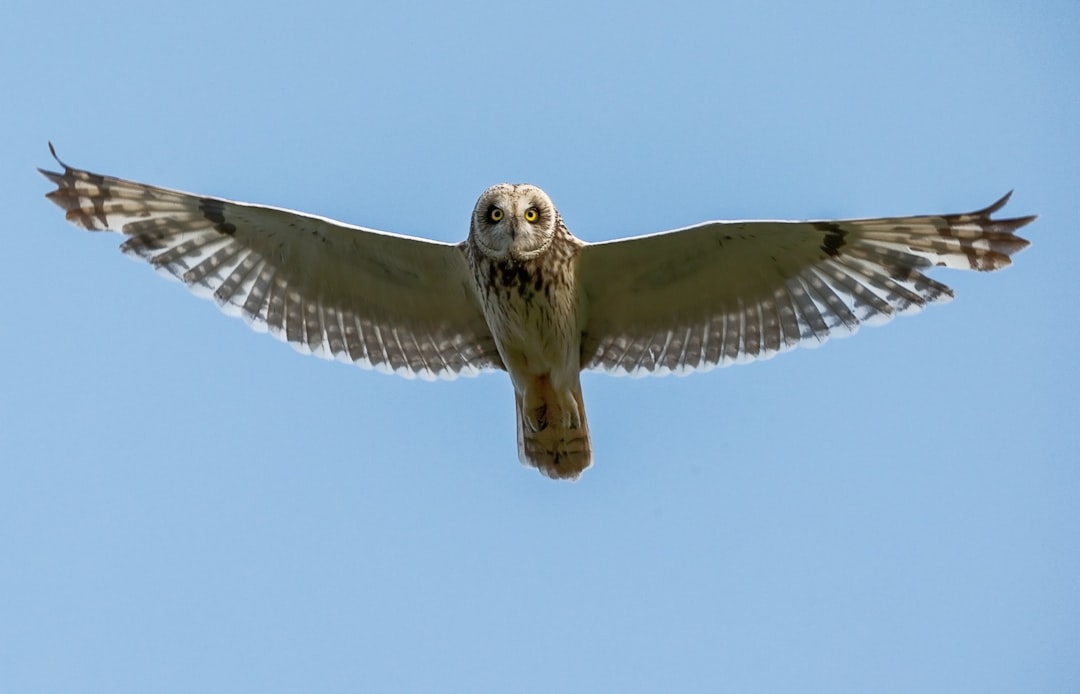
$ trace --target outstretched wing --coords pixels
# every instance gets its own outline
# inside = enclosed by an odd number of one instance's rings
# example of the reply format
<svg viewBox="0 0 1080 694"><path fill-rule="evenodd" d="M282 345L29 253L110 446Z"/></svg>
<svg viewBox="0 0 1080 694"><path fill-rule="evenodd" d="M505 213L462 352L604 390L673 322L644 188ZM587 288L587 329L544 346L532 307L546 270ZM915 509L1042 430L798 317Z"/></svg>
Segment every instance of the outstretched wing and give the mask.
<svg viewBox="0 0 1080 694"><path fill-rule="evenodd" d="M829 337L854 333L860 324L883 323L898 314L920 311L927 303L952 299L952 290L922 273L933 266L990 271L1010 265L1010 256L1029 244L1014 232L1035 218L990 219L1008 201L1008 194L989 207L968 214L809 222L761 221L712 222L660 234L587 245L579 255L578 282L586 297L587 313L582 348L582 367L636 375L690 371L765 358L800 344L820 345Z"/></svg>
<svg viewBox="0 0 1080 694"><path fill-rule="evenodd" d="M388 234L286 210L194 195L105 176L69 167L57 158L64 172L40 172L59 187L46 196L65 210L68 221L89 230L114 230L128 236L120 250L147 261L158 270L183 282L198 295L212 297L227 314L243 317L255 330L266 331L306 352L409 376L448 378L503 366L479 304L463 251L459 246Z"/></svg>

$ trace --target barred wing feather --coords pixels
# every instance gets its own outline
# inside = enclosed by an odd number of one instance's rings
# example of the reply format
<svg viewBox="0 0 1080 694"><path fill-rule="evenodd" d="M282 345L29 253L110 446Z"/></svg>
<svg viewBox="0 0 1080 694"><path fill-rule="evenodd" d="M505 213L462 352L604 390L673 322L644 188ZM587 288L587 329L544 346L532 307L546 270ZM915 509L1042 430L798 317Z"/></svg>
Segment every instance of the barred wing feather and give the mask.
<svg viewBox="0 0 1080 694"><path fill-rule="evenodd" d="M801 344L816 346L830 337L853 334L861 324L884 323L899 314L918 312L928 303L952 299L952 290L922 273L933 266L989 271L1010 265L1010 256L1029 244L1014 233L1035 217L991 219L1008 200L1008 194L989 207L968 214L826 221L754 221L710 222L670 232L587 245L578 260L578 281L587 311L582 348L582 367L634 375L681 373L767 358Z"/></svg>
<svg viewBox="0 0 1080 694"><path fill-rule="evenodd" d="M57 159L64 172L40 172L59 187L46 196L65 210L68 220L86 229L119 231L129 238L120 247L125 253L144 259L161 272L184 283L197 294L213 298L226 313L243 317L255 330L266 331L303 351L413 377L450 378L503 367L487 327L462 247L366 229L292 211L200 196L73 169Z"/></svg>

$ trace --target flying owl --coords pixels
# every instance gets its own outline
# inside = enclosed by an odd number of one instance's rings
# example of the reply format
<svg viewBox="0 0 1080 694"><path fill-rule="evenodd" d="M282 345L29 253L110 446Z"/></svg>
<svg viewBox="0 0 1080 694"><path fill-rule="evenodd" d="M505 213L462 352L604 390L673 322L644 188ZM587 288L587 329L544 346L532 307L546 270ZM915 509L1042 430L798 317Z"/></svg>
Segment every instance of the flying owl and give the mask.
<svg viewBox="0 0 1080 694"><path fill-rule="evenodd" d="M816 344L953 297L950 288L922 274L932 266L989 271L1010 265L1010 256L1029 244L1014 233L1036 217L992 219L1010 195L979 211L960 214L824 221L713 221L662 233L598 243L583 242L570 233L548 195L533 185L498 184L483 192L473 209L468 237L459 244L447 244L358 227L299 212L164 189L72 168L58 160L63 172L40 172L59 187L46 196L66 211L67 220L90 231L113 230L127 236L120 248L215 302L225 311L305 352L407 376L434 379L505 369L514 385L519 459L550 477L576 479L592 462L592 448L579 378L584 368L631 375L684 373L766 358L801 344Z"/></svg>

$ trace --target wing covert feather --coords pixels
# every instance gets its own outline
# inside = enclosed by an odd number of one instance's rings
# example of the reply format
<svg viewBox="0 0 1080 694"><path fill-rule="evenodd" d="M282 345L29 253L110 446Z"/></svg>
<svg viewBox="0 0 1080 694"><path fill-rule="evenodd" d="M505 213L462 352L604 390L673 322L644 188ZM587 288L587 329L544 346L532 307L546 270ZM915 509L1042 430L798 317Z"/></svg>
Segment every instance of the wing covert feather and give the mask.
<svg viewBox="0 0 1080 694"><path fill-rule="evenodd" d="M1008 195L989 207L968 214L823 221L749 221L711 222L659 234L586 245L578 257L578 284L585 294L586 315L582 347L582 367L636 375L682 373L766 358L799 345L817 346L831 337L853 334L861 324L882 324L896 315L920 311L927 303L950 300L954 294L947 286L925 276L922 271L934 266L990 271L1009 265L1011 255L1029 244L1014 232L1035 218L990 219L1008 201Z"/></svg>
<svg viewBox="0 0 1080 694"><path fill-rule="evenodd" d="M128 236L120 250L149 262L157 271L183 282L197 295L214 299L226 314L243 317L255 330L268 332L304 352L412 377L449 378L503 367L486 323L461 245L445 244L347 225L324 218L272 207L230 201L151 186L73 168L58 160L64 172L40 171L58 187L46 196L66 211L67 220L87 230L113 230Z"/></svg>

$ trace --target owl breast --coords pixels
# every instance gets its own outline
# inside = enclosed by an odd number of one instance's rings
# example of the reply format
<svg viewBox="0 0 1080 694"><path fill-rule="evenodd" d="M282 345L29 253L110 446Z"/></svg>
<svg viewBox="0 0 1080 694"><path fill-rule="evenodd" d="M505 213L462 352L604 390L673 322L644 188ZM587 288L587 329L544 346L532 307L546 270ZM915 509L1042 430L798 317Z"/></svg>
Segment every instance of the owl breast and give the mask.
<svg viewBox="0 0 1080 694"><path fill-rule="evenodd" d="M492 259L480 253L471 253L479 292L483 299L485 317L503 361L515 385L529 377L550 374L552 382L557 388L576 383L580 369L580 348L582 324L573 272L579 243L571 237L571 243L559 238L545 254L525 261Z"/></svg>

